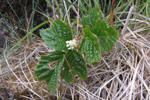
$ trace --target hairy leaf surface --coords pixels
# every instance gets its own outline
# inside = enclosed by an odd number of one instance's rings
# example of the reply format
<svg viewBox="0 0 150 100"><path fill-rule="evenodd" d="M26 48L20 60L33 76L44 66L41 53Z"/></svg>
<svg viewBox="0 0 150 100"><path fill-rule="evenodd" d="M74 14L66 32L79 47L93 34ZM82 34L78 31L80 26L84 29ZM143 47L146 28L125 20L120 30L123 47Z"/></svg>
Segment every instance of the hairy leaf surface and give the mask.
<svg viewBox="0 0 150 100"><path fill-rule="evenodd" d="M68 52L65 56L70 66L73 73L73 75L74 77L77 73L82 81L83 80L87 78L87 72L86 65L83 58L81 54L75 50L70 50L72 51L68 51ZM73 81L72 77L71 72L68 65L66 61L64 61L64 66L63 64L64 69L63 74L63 78L68 82L73 82Z"/></svg>
<svg viewBox="0 0 150 100"><path fill-rule="evenodd" d="M41 36L45 41L45 43L48 47L53 48L56 50L60 51L63 50L67 50L66 43L67 40L72 40L73 36L72 38L72 33L68 24L66 24L59 20L55 20L53 24L52 23L51 28L43 29L45 30L40 30L40 34Z"/></svg>
<svg viewBox="0 0 150 100"><path fill-rule="evenodd" d="M90 31L89 27L85 27L87 28L83 29L85 36L83 40L82 41L81 46L79 50L80 50L80 52L85 54L85 57L89 65L90 64L96 64L100 61L101 57L101 54L99 41L96 35L95 35Z"/></svg>
<svg viewBox="0 0 150 100"><path fill-rule="evenodd" d="M53 73L49 82L48 85L50 89L50 93L54 94L56 90L59 78L61 72L61 68L63 64L64 60L65 59L63 59L59 61L54 71L53 72Z"/></svg>
<svg viewBox="0 0 150 100"><path fill-rule="evenodd" d="M103 52L107 51L105 52L109 52L112 48L116 42L118 38L118 34L116 30L112 27L108 25L106 24L108 23L103 22L99 20L99 21L96 22L94 27L91 29L92 33L95 33L93 34L97 35L98 38L100 43L101 51Z"/></svg>
<svg viewBox="0 0 150 100"><path fill-rule="evenodd" d="M87 24L90 28L91 29L95 24L96 20L99 20L101 16L101 8L99 7L97 8L93 8L89 11L89 15L87 16L83 16L82 21L83 28L87 27L86 26Z"/></svg>
<svg viewBox="0 0 150 100"><path fill-rule="evenodd" d="M66 41L74 39L73 38L72 33L69 25L64 23L61 21L57 19L58 20L54 20L56 21L51 25L51 29L56 33L60 33L58 35Z"/></svg>
<svg viewBox="0 0 150 100"><path fill-rule="evenodd" d="M48 85L49 85L50 89L50 93L54 94L53 93L55 92L57 85L57 81L58 81L61 69L62 64L63 66L63 60L64 62L63 58L63 54L65 54L64 52L58 51L52 51L54 52L50 52L48 56L41 56L41 58L38 65L37 64L37 68L35 72L35 76L40 80L45 80ZM48 68L48 63L53 62L51 61L55 61L58 60L58 64L57 64L56 68L52 69Z"/></svg>

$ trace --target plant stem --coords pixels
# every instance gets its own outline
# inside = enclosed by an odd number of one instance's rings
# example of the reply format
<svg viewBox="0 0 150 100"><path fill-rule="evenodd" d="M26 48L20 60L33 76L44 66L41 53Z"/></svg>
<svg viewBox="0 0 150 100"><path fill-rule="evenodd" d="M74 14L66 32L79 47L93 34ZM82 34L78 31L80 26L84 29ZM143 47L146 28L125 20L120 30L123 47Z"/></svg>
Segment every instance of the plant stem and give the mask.
<svg viewBox="0 0 150 100"><path fill-rule="evenodd" d="M113 26L113 8L115 0L112 0L111 13L111 18L110 25Z"/></svg>
<svg viewBox="0 0 150 100"><path fill-rule="evenodd" d="M66 58L64 54L64 56L65 60L71 72L71 73L73 80L73 85L75 93L75 100L77 100L76 92L75 83L75 82L72 70L69 63Z"/></svg>
<svg viewBox="0 0 150 100"><path fill-rule="evenodd" d="M61 69L61 79L60 90L60 96L62 96L62 67Z"/></svg>

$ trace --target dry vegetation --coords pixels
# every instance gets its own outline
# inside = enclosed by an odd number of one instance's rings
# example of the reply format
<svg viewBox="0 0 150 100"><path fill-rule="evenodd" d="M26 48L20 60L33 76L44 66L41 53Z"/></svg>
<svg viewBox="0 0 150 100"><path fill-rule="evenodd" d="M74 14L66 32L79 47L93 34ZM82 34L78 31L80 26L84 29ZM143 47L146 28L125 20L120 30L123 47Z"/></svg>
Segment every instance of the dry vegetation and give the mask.
<svg viewBox="0 0 150 100"><path fill-rule="evenodd" d="M122 20L119 12L117 17L118 19L118 23L124 27L120 32L119 40L111 52L107 53L103 53L103 56L101 61L98 65L94 66L88 66L88 78L84 81L79 80L76 84L76 94L80 100L150 100L150 33L146 32L144 28L149 27L150 23L150 19L145 16L137 14L131 7L130 12L121 12L128 17ZM0 62L1 63L0 70L1 75L0 76L1 79L0 86L3 92L0 93L0 98L6 97L9 98L15 97L18 100L43 100L41 99L50 100L56 100L60 95L59 84L55 95L50 95L48 87L44 81L38 81L34 75L34 72L36 68L36 65L40 59L40 55L44 55L51 51L41 40L35 38L33 44L29 44L25 41L16 49L12 53L8 55L7 50L4 51L4 59L1 59ZM69 84L63 81L63 91L62 100L73 100L75 92L73 88L73 84ZM138 16L139 19L135 19L134 16Z"/></svg>

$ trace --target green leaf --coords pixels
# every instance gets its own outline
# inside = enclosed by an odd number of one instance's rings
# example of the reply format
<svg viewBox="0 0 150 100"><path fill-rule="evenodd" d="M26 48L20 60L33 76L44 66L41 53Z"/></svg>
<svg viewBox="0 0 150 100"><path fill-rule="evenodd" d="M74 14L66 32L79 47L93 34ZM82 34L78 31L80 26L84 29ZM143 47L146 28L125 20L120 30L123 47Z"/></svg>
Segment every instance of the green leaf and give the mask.
<svg viewBox="0 0 150 100"><path fill-rule="evenodd" d="M62 78L66 80L65 81L69 83L72 82L73 82L72 75L70 71L69 72L70 69L66 67L65 68L63 72L62 77ZM75 77L73 75L74 78L75 79ZM72 74L74 75L76 74ZM75 81L76 81L77 80L75 80Z"/></svg>
<svg viewBox="0 0 150 100"><path fill-rule="evenodd" d="M93 8L89 11L89 15L87 16L83 16L82 21L83 28L87 27L85 26L88 25L89 25L90 29L95 25L96 20L99 20L101 16L101 8L99 7L97 8Z"/></svg>
<svg viewBox="0 0 150 100"><path fill-rule="evenodd" d="M63 59L59 61L54 71L48 84L48 85L50 89L50 93L54 94L56 90L59 78L61 72L61 68L63 64L64 60L65 59Z"/></svg>
<svg viewBox="0 0 150 100"><path fill-rule="evenodd" d="M65 40L66 41L74 39L73 38L71 30L69 25L64 23L61 21L57 19L58 20L54 20L56 21L51 25L51 29L56 33L59 33L59 36Z"/></svg>
<svg viewBox="0 0 150 100"><path fill-rule="evenodd" d="M101 59L101 54L99 41L96 35L91 32L88 26L84 29L83 30L85 35L84 39L83 39L79 50L80 52L85 54L85 57L88 63L89 64L93 64L94 65L98 63Z"/></svg>
<svg viewBox="0 0 150 100"><path fill-rule="evenodd" d="M64 52L58 51L54 51L50 52L48 56L41 56L41 61L40 59L39 64L44 64L42 65L47 64L50 62L62 59L63 58L63 54L66 54Z"/></svg>
<svg viewBox="0 0 150 100"><path fill-rule="evenodd" d="M68 52L65 56L71 68L73 75L74 77L77 73L82 81L83 80L87 78L87 72L86 65L83 58L81 54L75 50L70 50L72 51L68 51ZM62 77L67 81L65 82L73 82L72 75L68 65L66 61L65 61L63 65L64 69Z"/></svg>
<svg viewBox="0 0 150 100"><path fill-rule="evenodd" d="M35 75L38 77L36 78L41 77L39 75L45 72L49 69L47 66L47 64L53 61L59 60L63 58L63 54L66 54L64 52L58 51L52 51L54 52L50 52L48 56L41 56L41 58L38 65L37 66L37 70L36 68ZM42 80L42 78L39 79ZM44 79L43 78L43 80L44 80Z"/></svg>
<svg viewBox="0 0 150 100"><path fill-rule="evenodd" d="M45 43L48 47L53 48L56 50L61 50L59 51L63 50L67 50L66 44L65 40L58 35L58 32L57 34L55 33L54 32L52 29L48 28L47 29L41 30L40 29L40 34L45 41Z"/></svg>
<svg viewBox="0 0 150 100"><path fill-rule="evenodd" d="M43 29L45 30L40 30L40 34L41 36L45 41L45 43L48 47L53 48L56 50L60 51L63 50L67 50L66 43L67 40L72 40L73 36L72 38L72 35L69 25L64 23L59 20L55 20L53 24L52 23L51 28Z"/></svg>
<svg viewBox="0 0 150 100"><path fill-rule="evenodd" d="M37 68L35 72L35 76L40 80L45 80L49 86L50 88L51 86L51 93L52 93L56 92L54 91L54 87L56 89L57 84L56 83L58 82L55 82L55 86L52 87L53 83L52 85L52 82L58 80L60 71L60 66L62 66L63 60L62 61L63 57L63 53L64 54L66 53L59 51L52 51L54 52L50 52L48 56L41 56L41 61L40 59L38 66L37 64ZM47 64L53 61L57 61L55 60L59 60L57 65L55 69L51 69L47 67L49 65Z"/></svg>
<svg viewBox="0 0 150 100"><path fill-rule="evenodd" d="M105 52L109 52L112 48L116 42L118 38L118 34L116 30L112 27L108 25L106 24L108 23L102 22L99 20L95 23L95 25L91 30L93 34L94 32L95 36L96 34L98 38L100 43L101 51L103 52L107 51Z"/></svg>
<svg viewBox="0 0 150 100"><path fill-rule="evenodd" d="M46 80L46 82L49 81L54 70L53 69L49 69L47 66L47 65L47 64L40 67L37 69L36 68L35 76L40 80Z"/></svg>
<svg viewBox="0 0 150 100"><path fill-rule="evenodd" d="M95 16L97 18L101 17L101 8L100 7L97 7L93 8L89 11L90 15L91 16Z"/></svg>

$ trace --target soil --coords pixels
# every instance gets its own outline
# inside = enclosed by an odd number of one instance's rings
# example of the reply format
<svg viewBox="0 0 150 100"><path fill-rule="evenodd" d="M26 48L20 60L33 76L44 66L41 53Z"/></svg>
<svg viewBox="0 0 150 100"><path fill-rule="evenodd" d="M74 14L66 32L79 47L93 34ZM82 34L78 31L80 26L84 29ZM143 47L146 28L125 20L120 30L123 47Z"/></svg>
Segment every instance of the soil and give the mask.
<svg viewBox="0 0 150 100"><path fill-rule="evenodd" d="M27 23L27 17L29 21L30 17L34 15L34 22L33 27L34 27L39 24L43 22L44 20L44 16L39 13L35 11L35 14L33 14L33 4L31 0L0 0L0 48L3 48L4 46L5 38L11 36L11 33L13 29L17 35L18 34L20 38L24 36L26 33L27 32L23 30L26 30L29 25ZM45 0L34 0L36 1L40 1L36 3L41 7L42 11L46 11L47 5L47 4ZM34 34L39 35L39 30L36 30L34 33ZM49 26L47 25L43 26L40 28L45 28ZM36 9L37 11L41 11L40 10L37 6ZM34 8L36 5L37 4L34 4ZM27 14L27 15L25 14L26 12ZM12 30L9 29L12 28ZM14 12L15 10L15 14Z"/></svg>

